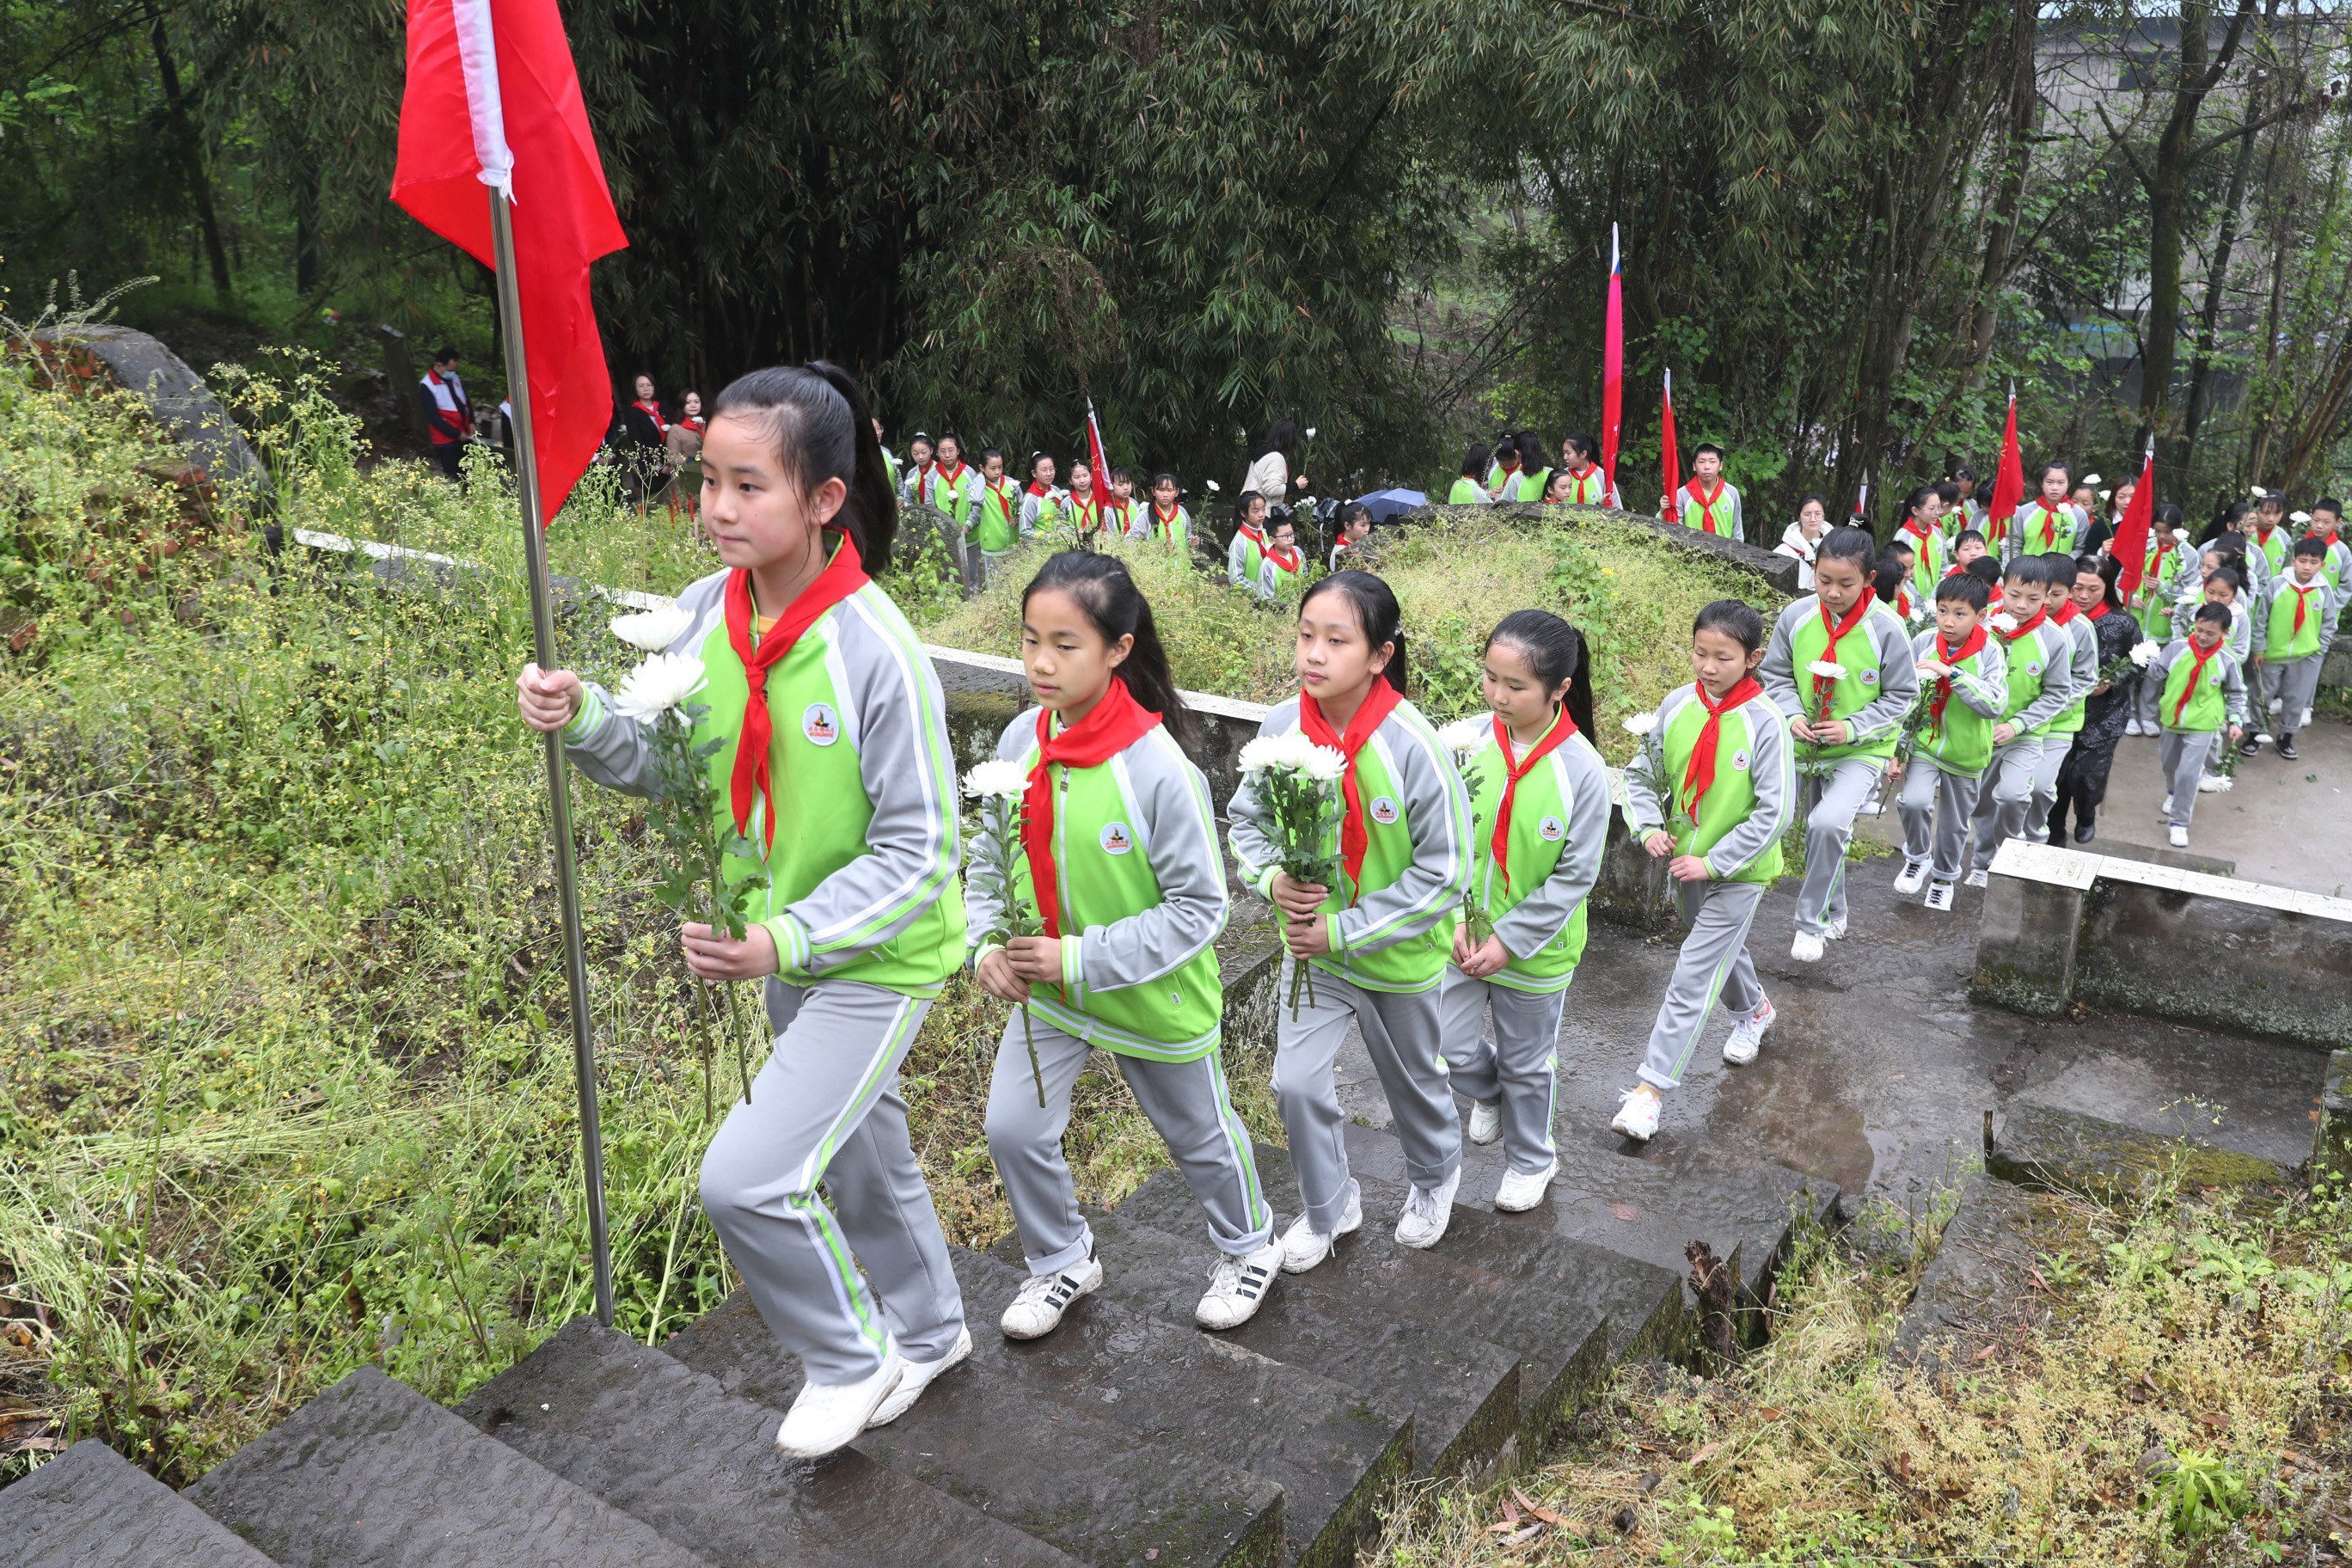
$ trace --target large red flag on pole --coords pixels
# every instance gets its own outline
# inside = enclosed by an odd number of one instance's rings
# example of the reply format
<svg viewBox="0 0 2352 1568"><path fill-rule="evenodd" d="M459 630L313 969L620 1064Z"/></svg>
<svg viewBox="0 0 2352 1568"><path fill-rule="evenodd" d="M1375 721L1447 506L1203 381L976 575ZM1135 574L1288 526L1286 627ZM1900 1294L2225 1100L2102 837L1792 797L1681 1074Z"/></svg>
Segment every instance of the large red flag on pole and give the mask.
<svg viewBox="0 0 2352 1568"><path fill-rule="evenodd" d="M1671 371L1669 367L1664 371L1662 406L1662 476L1665 498L1664 518L1669 522L1679 521L1681 482L1676 430L1671 397Z"/></svg>
<svg viewBox="0 0 2352 1568"><path fill-rule="evenodd" d="M1615 472L1622 423L1623 335L1621 260L1617 226L1612 223L1611 264L1605 306L1601 445L1601 462L1611 504L1620 504Z"/></svg>
<svg viewBox="0 0 2352 1568"><path fill-rule="evenodd" d="M590 298L588 264L627 244L611 200L555 0L408 0L407 73L391 197L426 227L494 269L498 265L486 186L509 198L530 401L535 426L541 521L550 521L597 451L612 419L612 388Z"/></svg>
<svg viewBox="0 0 2352 1568"><path fill-rule="evenodd" d="M2145 457L2143 468L2130 503L2118 524L2110 550L2121 564L2116 590L2127 604L2138 586L2146 566L2154 510L2153 441L2151 437Z"/></svg>
<svg viewBox="0 0 2352 1568"><path fill-rule="evenodd" d="M2003 446L1988 509L1985 531L1987 546L1998 552L2024 495L2024 482L2019 440L2016 396L2012 382L2009 394L2009 402Z"/></svg>

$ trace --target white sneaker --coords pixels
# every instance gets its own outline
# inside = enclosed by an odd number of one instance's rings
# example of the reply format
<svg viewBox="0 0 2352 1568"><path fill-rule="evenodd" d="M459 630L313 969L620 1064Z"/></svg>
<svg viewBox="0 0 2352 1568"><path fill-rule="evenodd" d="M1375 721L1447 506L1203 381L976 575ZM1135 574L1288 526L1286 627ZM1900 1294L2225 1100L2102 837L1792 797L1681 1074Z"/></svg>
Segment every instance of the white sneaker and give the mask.
<svg viewBox="0 0 2352 1568"><path fill-rule="evenodd" d="M2139 737L2145 733L2141 721L2136 718L2131 718L2127 722L2125 733L2128 737Z"/></svg>
<svg viewBox="0 0 2352 1568"><path fill-rule="evenodd" d="M1495 1142L1500 1135L1499 1100L1486 1101L1474 1100L1467 1122L1466 1136L1473 1144L1486 1145Z"/></svg>
<svg viewBox="0 0 2352 1568"><path fill-rule="evenodd" d="M818 1458L844 1447L861 1433L902 1377L906 1365L894 1342L886 1349L881 1366L866 1379L836 1386L806 1382L779 1426L775 1441L779 1452L794 1458Z"/></svg>
<svg viewBox="0 0 2352 1568"><path fill-rule="evenodd" d="M1917 893L1925 884L1930 867L1929 861L1906 861L1904 868L1894 881L1894 889L1900 895L1908 896Z"/></svg>
<svg viewBox="0 0 2352 1568"><path fill-rule="evenodd" d="M1767 997L1757 1013L1737 1021L1723 1047L1723 1059L1729 1065L1746 1065L1755 1060L1764 1034L1776 1019L1776 1011Z"/></svg>
<svg viewBox="0 0 2352 1568"><path fill-rule="evenodd" d="M1337 1233L1328 1237L1314 1231L1309 1216L1302 1214L1281 1237L1284 1249L1282 1267L1285 1272L1304 1273L1321 1264L1329 1255L1338 1237L1358 1231L1363 1223L1360 1184L1351 1176L1345 1205Z"/></svg>
<svg viewBox="0 0 2352 1568"><path fill-rule="evenodd" d="M1794 935L1791 950L1791 959L1802 963L1813 963L1822 960L1824 951L1824 937L1820 934L1799 931Z"/></svg>
<svg viewBox="0 0 2352 1568"><path fill-rule="evenodd" d="M1216 1331L1234 1329L1252 1318L1262 1303L1285 1259L1286 1247L1278 1237L1245 1257L1222 1256L1213 1269L1208 1289L1195 1307L1195 1321L1202 1328Z"/></svg>
<svg viewBox="0 0 2352 1568"><path fill-rule="evenodd" d="M2313 715L2313 710L2307 707L2302 710L2298 730L2308 728L2311 723Z"/></svg>
<svg viewBox="0 0 2352 1568"><path fill-rule="evenodd" d="M1924 902L1924 907L1931 910L1948 912L1953 907L1956 892L1955 886L1951 881L1935 881L1928 889Z"/></svg>
<svg viewBox="0 0 2352 1568"><path fill-rule="evenodd" d="M2207 773L2201 776L2199 783L2199 793L2217 793L2224 787L2225 781L2218 774Z"/></svg>
<svg viewBox="0 0 2352 1568"><path fill-rule="evenodd" d="M2157 816L2160 821L2168 821L2172 810L2174 796L2168 793L2159 807Z"/></svg>
<svg viewBox="0 0 2352 1568"><path fill-rule="evenodd" d="M2173 848L2188 848L2189 840L2188 829L2185 826L2174 825L2168 827L2168 842Z"/></svg>
<svg viewBox="0 0 2352 1568"><path fill-rule="evenodd" d="M1842 939L1846 933L1847 924L1846 916L1841 915L1831 920L1825 926L1822 934L1825 941L1833 941Z"/></svg>
<svg viewBox="0 0 2352 1568"><path fill-rule="evenodd" d="M2284 698L2274 698L2268 700L2268 711L2273 714L2278 714L2283 711L2284 704Z"/></svg>
<svg viewBox="0 0 2352 1568"><path fill-rule="evenodd" d="M1003 1333L1012 1340L1036 1340L1057 1327L1070 1305L1100 1286L1105 1274L1099 1259L1090 1256L1080 1263L1053 1275L1034 1275L1024 1281L1000 1321Z"/></svg>
<svg viewBox="0 0 2352 1568"><path fill-rule="evenodd" d="M1393 1237L1400 1245L1422 1250L1433 1247L1444 1236L1462 1174L1458 1166L1437 1188L1426 1189L1414 1185L1409 1190Z"/></svg>
<svg viewBox="0 0 2352 1568"><path fill-rule="evenodd" d="M1653 1089L1645 1086L1624 1092L1620 1110L1611 1123L1611 1130L1631 1139L1645 1142L1653 1138L1658 1128L1662 1109L1662 1097Z"/></svg>
<svg viewBox="0 0 2352 1568"><path fill-rule="evenodd" d="M1983 869L1971 869L1963 879L1968 887L1981 889L1989 885L1989 872Z"/></svg>
<svg viewBox="0 0 2352 1568"><path fill-rule="evenodd" d="M961 1331L956 1342L946 1354L931 1362L906 1361L898 1386L877 1409L867 1424L868 1427L886 1426L903 1415L937 1377L970 1358L973 1346L969 1327Z"/></svg>
<svg viewBox="0 0 2352 1568"><path fill-rule="evenodd" d="M1530 1210L1541 1203L1559 1168L1556 1158L1539 1171L1528 1173L1511 1171L1507 1173L1498 1188L1494 1203L1497 1212L1517 1213Z"/></svg>

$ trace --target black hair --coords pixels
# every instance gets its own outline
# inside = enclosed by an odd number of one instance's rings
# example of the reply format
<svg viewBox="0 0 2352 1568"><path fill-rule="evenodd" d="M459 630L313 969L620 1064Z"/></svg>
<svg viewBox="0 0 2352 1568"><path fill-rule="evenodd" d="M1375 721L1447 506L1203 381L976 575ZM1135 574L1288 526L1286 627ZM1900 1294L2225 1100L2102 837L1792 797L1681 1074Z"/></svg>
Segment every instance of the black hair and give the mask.
<svg viewBox="0 0 2352 1568"><path fill-rule="evenodd" d="M1723 449L1719 446L1710 442L1704 442L1693 448L1693 458L1711 453L1720 459L1725 456Z"/></svg>
<svg viewBox="0 0 2352 1568"><path fill-rule="evenodd" d="M1064 551L1048 557L1022 594L1024 612L1034 595L1048 588L1067 593L1108 645L1131 635L1134 643L1116 672L1140 707L1158 713L1178 744L1190 748L1193 723L1176 687L1150 607L1118 557L1097 551Z"/></svg>
<svg viewBox="0 0 2352 1568"><path fill-rule="evenodd" d="M2034 482L2038 488L2052 471L2059 471L2068 478L2070 491L2073 487L2073 473L2070 464L2058 460L2046 460L2037 469Z"/></svg>
<svg viewBox="0 0 2352 1568"><path fill-rule="evenodd" d="M2232 525L2242 522L2252 510L2245 500L2236 500L2218 510L2213 519L2207 526L2197 542L2201 547L2233 531Z"/></svg>
<svg viewBox="0 0 2352 1568"><path fill-rule="evenodd" d="M1051 460L1053 455L1042 449L1031 451L1028 457L1024 471L1033 481L1039 463Z"/></svg>
<svg viewBox="0 0 2352 1568"><path fill-rule="evenodd" d="M1301 599L1300 609L1327 593L1338 593L1348 599L1372 651L1385 644L1393 646L1391 655L1381 673L1401 696L1409 695L1406 637L1402 628L1401 609L1391 587L1381 577L1361 570L1348 570L1328 575L1314 584Z"/></svg>
<svg viewBox="0 0 2352 1568"><path fill-rule="evenodd" d="M1091 479L1094 470L1090 458L1085 454L1073 454L1068 464L1068 470L1073 476L1079 468L1084 467L1088 470Z"/></svg>
<svg viewBox="0 0 2352 1568"><path fill-rule="evenodd" d="M1163 482L1176 487L1181 492L1182 488L1181 482L1173 473L1163 471L1154 475L1150 480L1148 489L1155 489Z"/></svg>
<svg viewBox="0 0 2352 1568"><path fill-rule="evenodd" d="M952 432L944 432L940 437L936 437L933 444L936 451L937 447L947 442L952 441L958 444L960 455L962 447L961 437Z"/></svg>
<svg viewBox="0 0 2352 1568"><path fill-rule="evenodd" d="M1916 547L1908 542L1907 537L1898 534L1895 539L1891 540L1886 547L1886 552L1906 557L1916 562L1917 552Z"/></svg>
<svg viewBox="0 0 2352 1568"><path fill-rule="evenodd" d="M1955 552L1960 543L1972 539L1979 544L1987 543L1981 530L1970 528L1962 530L1953 540Z"/></svg>
<svg viewBox="0 0 2352 1568"><path fill-rule="evenodd" d="M1337 531L1343 534L1353 521L1360 517L1369 521L1371 516L1370 506L1360 501L1349 501L1340 507L1335 517L1335 527Z"/></svg>
<svg viewBox="0 0 2352 1568"><path fill-rule="evenodd" d="M1485 646L1489 651L1496 642L1507 643L1522 651L1542 688L1548 692L1569 681L1563 703L1577 729L1590 737L1593 724L1590 649L1584 636L1568 621L1552 612L1530 608L1510 613L1491 631Z"/></svg>
<svg viewBox="0 0 2352 1568"><path fill-rule="evenodd" d="M1531 471L1539 462L1548 468L1547 453L1538 433L1530 429L1523 429L1517 433L1515 443L1520 455L1523 468Z"/></svg>
<svg viewBox="0 0 2352 1568"><path fill-rule="evenodd" d="M1502 463L1507 455L1508 458L1517 459L1520 455L1519 449L1513 439L1506 436L1495 445L1491 452L1492 462Z"/></svg>
<svg viewBox="0 0 2352 1568"><path fill-rule="evenodd" d="M1955 600L1963 602L1980 612L1990 604L1990 587L1973 573L1962 572L1945 577L1937 586L1934 597L1938 601Z"/></svg>
<svg viewBox="0 0 2352 1568"><path fill-rule="evenodd" d="M2193 620L2200 622L2208 622L2221 626L2226 634L2233 620L2232 611L2228 607L2216 603L2208 602L2200 605L2194 614Z"/></svg>
<svg viewBox="0 0 2352 1568"><path fill-rule="evenodd" d="M1801 497L1795 510L1801 514L1805 505L1809 503L1816 503L1822 506L1826 516L1829 510L1829 504L1825 496L1819 492L1808 492Z"/></svg>
<svg viewBox="0 0 2352 1568"><path fill-rule="evenodd" d="M1265 499L1261 492L1244 489L1239 492L1234 500L1236 521L1246 521L1253 501L1265 504Z"/></svg>
<svg viewBox="0 0 2352 1568"><path fill-rule="evenodd" d="M2305 534L2294 545L2293 554L2297 557L2310 555L2324 558L2327 551L2327 542L2317 534Z"/></svg>
<svg viewBox="0 0 2352 1568"><path fill-rule="evenodd" d="M1250 460L1254 461L1273 452L1280 451L1287 458L1297 439L1298 428L1296 421L1286 416L1274 420L1265 438L1247 454Z"/></svg>
<svg viewBox="0 0 2352 1568"><path fill-rule="evenodd" d="M1460 471L1462 477L1474 479L1483 485L1492 461L1492 448L1483 444L1473 443L1465 449Z"/></svg>
<svg viewBox="0 0 2352 1568"><path fill-rule="evenodd" d="M2280 491L2273 490L2266 492L2257 502L2256 510L2275 507L2283 512L2285 509L2285 498Z"/></svg>
<svg viewBox="0 0 2352 1568"><path fill-rule="evenodd" d="M1906 518L1913 515L1929 500L1937 498L1938 491L1936 486L1918 486L1909 492L1904 504L1904 513Z"/></svg>
<svg viewBox="0 0 2352 1568"><path fill-rule="evenodd" d="M1124 466L1117 466L1110 468L1109 477L1113 483L1122 480L1132 480L1131 469Z"/></svg>
<svg viewBox="0 0 2352 1568"><path fill-rule="evenodd" d="M2031 584L2038 584L2043 581L2038 557L2027 554L2020 554L2008 560L2000 568L2002 581Z"/></svg>
<svg viewBox="0 0 2352 1568"><path fill-rule="evenodd" d="M2182 508L2175 503L2162 503L2156 508L2153 520L2157 527L2168 531L2181 527L2185 521L2185 513Z"/></svg>
<svg viewBox="0 0 2352 1568"><path fill-rule="evenodd" d="M978 456L982 466L992 458L1003 461L1004 455L1001 448L994 447L982 447Z"/></svg>
<svg viewBox="0 0 2352 1568"><path fill-rule="evenodd" d="M1693 623L1692 634L1694 637L1702 631L1713 630L1730 637L1750 654L1763 648L1766 632L1763 617L1754 606L1741 600L1722 599L1709 603L1699 611Z"/></svg>
<svg viewBox="0 0 2352 1568"><path fill-rule="evenodd" d="M919 429L907 438L910 448L916 444L936 445L932 437L926 432Z"/></svg>
<svg viewBox="0 0 2352 1568"><path fill-rule="evenodd" d="M845 483L846 496L834 521L851 541L866 573L878 577L889 569L898 518L898 503L862 390L845 370L827 360L796 366L776 366L751 372L732 381L718 395L710 418L733 417L759 424L775 442L785 472L806 494L836 479Z"/></svg>
<svg viewBox="0 0 2352 1568"><path fill-rule="evenodd" d="M1905 585L1908 572L1900 555L1891 547L1879 553L1874 563L1871 585L1874 595L1881 603L1893 605Z"/></svg>
<svg viewBox="0 0 2352 1568"><path fill-rule="evenodd" d="M2102 599L2110 612L2123 608L2123 600L2118 588L2118 582L2123 562L2114 555L2091 552L2076 556L2074 563L2075 576L2089 573L2098 576L2103 584Z"/></svg>
<svg viewBox="0 0 2352 1568"><path fill-rule="evenodd" d="M1580 432L1571 432L1563 437L1563 446L1573 449L1580 455L1588 458L1593 456L1594 447L1591 437Z"/></svg>
<svg viewBox="0 0 2352 1568"><path fill-rule="evenodd" d="M1974 560L1962 568L1963 574L1975 577L1990 586L2002 581L2004 575L2000 563L1995 556L1989 553Z"/></svg>
<svg viewBox="0 0 2352 1568"><path fill-rule="evenodd" d="M1951 480L1948 479L1939 482L1932 488L1948 510L1951 510L1959 499L1959 486Z"/></svg>
<svg viewBox="0 0 2352 1568"><path fill-rule="evenodd" d="M2337 498L2323 496L2313 503L2311 510L2315 512L2325 510L2334 513L2340 519L2343 514L2343 504Z"/></svg>
<svg viewBox="0 0 2352 1568"><path fill-rule="evenodd" d="M445 345L436 351L432 363L437 365L457 361L459 357L458 352L452 346Z"/></svg>
<svg viewBox="0 0 2352 1568"><path fill-rule="evenodd" d="M1877 552L1875 541L1868 530L1853 526L1837 526L1827 530L1816 547L1815 570L1829 560L1844 560L1857 563L1866 574L1873 570Z"/></svg>
<svg viewBox="0 0 2352 1568"><path fill-rule="evenodd" d="M2238 570L2231 566L2225 565L2219 568L2207 578L2207 584L2217 581L2224 583L2231 588L2233 596L2242 592L2244 585L2244 579Z"/></svg>
<svg viewBox="0 0 2352 1568"><path fill-rule="evenodd" d="M1963 479L1973 482L1979 477L1970 466L1964 465L1954 467L1950 471L1950 479L1955 484Z"/></svg>
<svg viewBox="0 0 2352 1568"><path fill-rule="evenodd" d="M2074 555L2053 552L2041 553L2032 558L2039 563L2043 586L2070 590L2076 574Z"/></svg>

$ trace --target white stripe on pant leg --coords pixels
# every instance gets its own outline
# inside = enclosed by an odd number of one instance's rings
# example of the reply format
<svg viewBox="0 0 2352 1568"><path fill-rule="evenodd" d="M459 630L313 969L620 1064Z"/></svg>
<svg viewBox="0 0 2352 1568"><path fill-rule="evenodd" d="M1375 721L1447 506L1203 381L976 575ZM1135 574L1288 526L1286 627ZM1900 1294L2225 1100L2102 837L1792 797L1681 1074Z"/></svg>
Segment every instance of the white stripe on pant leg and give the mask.
<svg viewBox="0 0 2352 1568"><path fill-rule="evenodd" d="M1272 1220L1255 1166L1253 1140L1231 1102L1227 1079L1221 1068L1222 1041L1218 1049L1202 1058L1207 1063L1219 1109L1219 1120L1239 1163L1239 1175L1244 1184L1244 1205L1255 1230L1270 1228Z"/></svg>

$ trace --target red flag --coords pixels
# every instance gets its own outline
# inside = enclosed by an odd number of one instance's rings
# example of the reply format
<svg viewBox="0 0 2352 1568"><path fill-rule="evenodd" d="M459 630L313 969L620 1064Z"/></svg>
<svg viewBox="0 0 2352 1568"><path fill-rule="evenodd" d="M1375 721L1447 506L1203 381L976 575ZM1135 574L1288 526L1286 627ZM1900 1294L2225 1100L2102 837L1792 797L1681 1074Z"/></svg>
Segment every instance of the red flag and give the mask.
<svg viewBox="0 0 2352 1568"><path fill-rule="evenodd" d="M1601 462L1608 489L1609 502L1618 503L1615 470L1622 421L1623 338L1622 278L1617 226L1612 223L1612 260L1607 291L1604 332L1601 446Z"/></svg>
<svg viewBox="0 0 2352 1568"><path fill-rule="evenodd" d="M2121 563L2117 585L2118 594L2128 603L2140 582L2145 567L2154 512L2153 444L2151 440L2147 450L2143 468L2131 501L2118 525L2109 550Z"/></svg>
<svg viewBox="0 0 2352 1568"><path fill-rule="evenodd" d="M1087 401L1087 433L1089 454L1089 465L1093 472L1093 492L1098 506L1110 496L1111 485L1108 459L1097 414L1089 397Z"/></svg>
<svg viewBox="0 0 2352 1568"><path fill-rule="evenodd" d="M1853 525L1858 526L1867 526L1864 521L1869 484L1866 469L1859 484L1853 512Z"/></svg>
<svg viewBox="0 0 2352 1568"><path fill-rule="evenodd" d="M1679 521L1681 483L1676 431L1671 398L1671 369L1664 371L1662 409L1662 476L1666 498L1665 521Z"/></svg>
<svg viewBox="0 0 2352 1568"><path fill-rule="evenodd" d="M551 521L593 458L611 422L613 393L590 296L588 264L626 246L609 193L555 0L409 0L406 80L392 198L427 228L488 266L495 267L488 191L500 189L510 198L524 351L541 491L542 523Z"/></svg>
<svg viewBox="0 0 2352 1568"><path fill-rule="evenodd" d="M1997 546L2003 540L2024 494L2024 483L2019 442L2016 400L2013 384L2011 387L2003 447L1988 510L1986 531L1988 546Z"/></svg>

